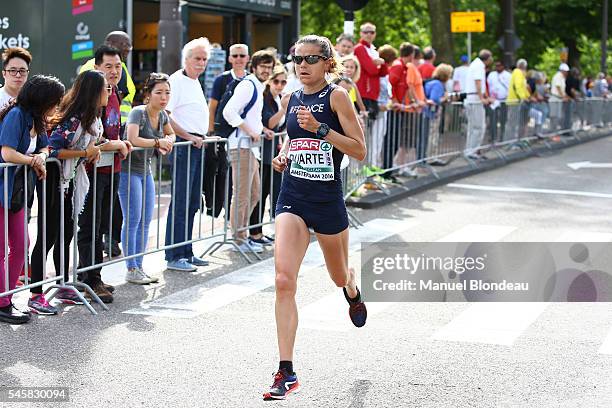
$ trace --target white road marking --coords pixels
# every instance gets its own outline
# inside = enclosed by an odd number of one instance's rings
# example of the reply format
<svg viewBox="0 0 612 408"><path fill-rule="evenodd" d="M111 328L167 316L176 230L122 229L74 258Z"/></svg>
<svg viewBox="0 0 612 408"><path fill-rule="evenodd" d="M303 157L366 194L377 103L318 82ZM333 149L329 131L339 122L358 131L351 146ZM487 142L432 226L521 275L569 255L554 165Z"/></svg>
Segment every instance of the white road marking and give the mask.
<svg viewBox="0 0 612 408"><path fill-rule="evenodd" d="M568 167L574 170L578 170L582 168L612 168L612 163L593 163L590 161L582 161L584 162L579 162L567 163Z"/></svg>
<svg viewBox="0 0 612 408"><path fill-rule="evenodd" d="M318 330L345 331L354 328L348 316L348 305L345 300L341 290L338 289L333 292L299 310L299 327ZM442 238L439 242L461 242L496 241L516 230L516 228L507 226L470 224ZM390 302L367 302L368 318L383 311L394 303Z"/></svg>
<svg viewBox="0 0 612 408"><path fill-rule="evenodd" d="M440 330L434 334L433 338L437 340L470 342L511 346L514 342L540 315L549 304L543 303L536 303L484 302L482 303L475 303L471 305Z"/></svg>
<svg viewBox="0 0 612 408"><path fill-rule="evenodd" d="M191 318L204 313L213 311L255 293L274 285L274 259L270 258L255 264L251 265L198 285L155 300L149 303L145 303L123 313ZM376 242L384 239L413 227L418 224L414 219L401 221L385 219L376 219L366 223L364 227L350 231L349 254L360 251L362 242ZM322 253L316 241L309 246L300 271L301 274L310 269L322 266L324 261Z"/></svg>
<svg viewBox="0 0 612 408"><path fill-rule="evenodd" d="M485 191L508 192L531 193L555 195L566 195L608 199L612 198L612 194L580 191L546 189L530 188L514 187L492 186L475 185L469 184L449 183L447 187L466 189Z"/></svg>
<svg viewBox="0 0 612 408"><path fill-rule="evenodd" d="M457 316L449 323L434 334L433 338L438 340L470 342L511 346L548 307L549 303L525 302L492 302L488 303L474 303ZM586 231L566 231L556 237L555 242L612 242L612 234ZM612 330L608 338L609 344L604 342L604 346L609 348L612 355ZM461 230L448 236L461 236ZM474 228L467 225L464 229ZM470 234L466 234L467 239Z"/></svg>
<svg viewBox="0 0 612 408"><path fill-rule="evenodd" d="M433 335L433 339L439 340L511 345L521 332L533 322L528 320L529 314L520 315L513 303L475 303L471 305ZM470 224L442 238L437 242L497 242L517 229L516 227L493 225ZM508 321L504 316L511 315L515 320Z"/></svg>
<svg viewBox="0 0 612 408"><path fill-rule="evenodd" d="M437 242L494 242L499 241L504 237L515 231L517 228L512 226L494 225L470 224L457 230L438 240Z"/></svg>

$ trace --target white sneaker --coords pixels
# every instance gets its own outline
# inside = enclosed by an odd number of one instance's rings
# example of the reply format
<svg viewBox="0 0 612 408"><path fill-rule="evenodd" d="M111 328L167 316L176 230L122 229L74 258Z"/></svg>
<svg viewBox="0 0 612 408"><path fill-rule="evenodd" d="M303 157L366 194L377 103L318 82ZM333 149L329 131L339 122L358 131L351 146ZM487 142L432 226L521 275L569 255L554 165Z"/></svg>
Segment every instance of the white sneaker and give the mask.
<svg viewBox="0 0 612 408"><path fill-rule="evenodd" d="M418 176L417 172L413 169L406 167L399 171L399 175L401 176L408 177L416 177Z"/></svg>
<svg viewBox="0 0 612 408"><path fill-rule="evenodd" d="M130 283L145 285L153 282L145 275L143 271L138 268L130 268L127 273L126 276L126 281Z"/></svg>
<svg viewBox="0 0 612 408"><path fill-rule="evenodd" d="M238 246L242 252L249 253L259 253L263 252L263 248L262 246L258 244L253 242L252 244L247 241L242 242L244 243L238 245ZM237 250L235 246L233 249L236 252L238 252L238 248Z"/></svg>
<svg viewBox="0 0 612 408"><path fill-rule="evenodd" d="M141 268L139 268L142 273L145 277L151 281L151 283L155 283L159 282L159 277L153 276L153 277L149 275Z"/></svg>

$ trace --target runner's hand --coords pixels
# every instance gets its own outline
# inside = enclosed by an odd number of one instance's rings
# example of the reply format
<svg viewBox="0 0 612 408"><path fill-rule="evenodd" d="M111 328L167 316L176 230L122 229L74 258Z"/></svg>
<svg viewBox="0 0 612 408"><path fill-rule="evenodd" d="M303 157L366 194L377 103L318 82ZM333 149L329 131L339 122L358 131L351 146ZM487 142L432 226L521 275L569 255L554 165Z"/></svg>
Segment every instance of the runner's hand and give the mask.
<svg viewBox="0 0 612 408"><path fill-rule="evenodd" d="M286 169L287 165L287 160L286 153L282 152L272 160L272 164L275 171L279 172L283 172Z"/></svg>
<svg viewBox="0 0 612 408"><path fill-rule="evenodd" d="M316 133L320 125L320 123L314 117L311 112L307 110L304 106L300 106L300 107L297 113L297 119L298 123L301 128L313 133Z"/></svg>

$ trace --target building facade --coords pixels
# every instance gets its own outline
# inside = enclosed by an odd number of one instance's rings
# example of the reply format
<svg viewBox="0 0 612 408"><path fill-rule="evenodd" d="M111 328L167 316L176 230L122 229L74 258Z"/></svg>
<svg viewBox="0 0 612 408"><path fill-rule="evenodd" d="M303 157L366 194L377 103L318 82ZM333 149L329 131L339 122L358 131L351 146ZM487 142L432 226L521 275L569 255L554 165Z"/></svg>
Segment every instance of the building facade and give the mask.
<svg viewBox="0 0 612 408"><path fill-rule="evenodd" d="M81 65L93 56L93 52L104 40L107 33L114 30L124 30L132 35L134 47L131 57L131 71L136 83L140 82L157 67L157 36L160 8L160 0L21 0L14 2L0 2L0 50L13 46L21 46L30 50L34 58L31 70L33 74L40 73L56 74L68 87L73 82ZM208 37L212 43L218 43L224 50L233 43L241 42L248 44L252 50L273 46L282 54L286 54L290 46L297 39L299 27L299 0L179 0L183 30L182 42L202 36Z"/></svg>

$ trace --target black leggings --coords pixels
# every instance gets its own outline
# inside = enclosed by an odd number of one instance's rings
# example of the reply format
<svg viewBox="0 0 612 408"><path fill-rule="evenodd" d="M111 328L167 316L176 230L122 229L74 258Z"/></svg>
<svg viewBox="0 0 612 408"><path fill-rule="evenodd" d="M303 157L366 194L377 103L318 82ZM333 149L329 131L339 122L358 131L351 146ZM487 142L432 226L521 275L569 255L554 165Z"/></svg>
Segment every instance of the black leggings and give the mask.
<svg viewBox="0 0 612 408"><path fill-rule="evenodd" d="M60 273L60 224L61 220L60 213L62 199L64 203L64 280L69 281L70 246L73 236L73 225L72 203L73 185L71 181L63 197L61 197L60 186L60 171L57 164L53 163L47 166L46 191L46 220L44 219L43 194L43 181L38 181L36 186L38 198L37 240L32 253L31 263L33 284L44 280L46 266L43 262L43 228L46 228L46 247L45 260L52 246L53 248L53 256L56 273ZM31 289L31 293L38 294L43 293L43 288L39 286Z"/></svg>

